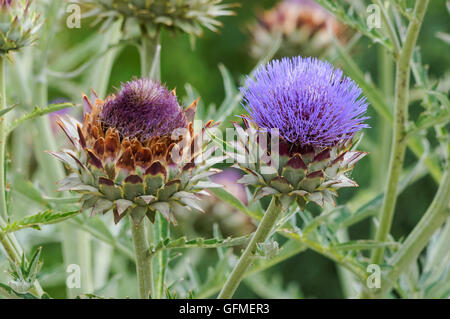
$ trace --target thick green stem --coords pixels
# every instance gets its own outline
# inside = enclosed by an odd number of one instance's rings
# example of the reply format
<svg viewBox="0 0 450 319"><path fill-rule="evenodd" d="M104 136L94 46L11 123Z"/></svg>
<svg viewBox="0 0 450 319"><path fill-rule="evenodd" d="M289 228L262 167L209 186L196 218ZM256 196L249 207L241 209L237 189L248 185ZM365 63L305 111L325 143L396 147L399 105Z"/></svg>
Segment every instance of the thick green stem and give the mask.
<svg viewBox="0 0 450 319"><path fill-rule="evenodd" d="M383 97L383 93L378 90L372 83L367 81L364 74L360 69L356 63L346 51L336 42L336 47L340 55L341 61L344 64L345 70L351 78L357 82L363 91L365 95L375 110L389 125L394 126L394 119L392 114ZM439 166L438 162L434 160L431 156L427 156L424 163L425 164L434 180L439 183L442 177L442 173ZM417 158L421 158L424 152L424 148L421 143L421 138L414 136L408 139L408 146Z"/></svg>
<svg viewBox="0 0 450 319"><path fill-rule="evenodd" d="M406 129L408 117L408 109L410 78L410 62L420 29L427 7L429 0L417 0L414 12L416 19L412 20L408 28L407 34L397 62L396 75L394 132L392 149L389 168L387 185L380 218L380 222L376 237L376 241L385 241L390 231L396 204L397 196L397 188L403 165L407 142ZM372 263L381 264L384 256L384 248L379 248L374 251L372 258Z"/></svg>
<svg viewBox="0 0 450 319"><path fill-rule="evenodd" d="M6 129L5 124L6 113L0 120L0 206L1 212L0 216L6 221L8 220L7 206L6 197L6 184L5 173L6 151ZM4 110L7 106L6 93L6 69L6 59L2 54L0 57L0 91L1 97L0 110Z"/></svg>
<svg viewBox="0 0 450 319"><path fill-rule="evenodd" d="M279 254L270 259L259 260L259 262L255 262L250 268L244 275L244 279L249 276L256 274L272 267L290 258L299 254L308 248L296 241L288 241L283 247ZM194 297L200 299L205 299L210 297L219 291L222 287L222 283L220 282L212 286L208 286L208 289L201 292Z"/></svg>
<svg viewBox="0 0 450 319"><path fill-rule="evenodd" d="M13 261L20 260L20 257L17 252L15 248L7 234L0 232L0 241L8 257ZM2 219L0 222L0 227L4 227L4 223Z"/></svg>
<svg viewBox="0 0 450 319"><path fill-rule="evenodd" d="M257 251L258 244L265 242L270 234L275 224L278 217L281 213L281 208L278 201L274 196L262 220L248 245L221 291L218 298L223 299L230 299L233 295L251 264Z"/></svg>
<svg viewBox="0 0 450 319"><path fill-rule="evenodd" d="M401 247L393 256L389 262L392 266L384 279L380 290L376 292L376 296L382 297L389 292L393 285L410 264L416 260L429 241L431 237L446 221L449 222L450 212L449 206L450 200L450 164L448 164L441 184L431 204L424 215L405 241Z"/></svg>
<svg viewBox="0 0 450 319"><path fill-rule="evenodd" d="M6 169L5 165L6 159L6 120L6 114L0 120L0 207L1 211L0 216L0 227L4 227L9 219L7 210L6 191L6 175L5 177ZM6 96L6 58L0 54L0 110L5 109L7 105ZM12 260L20 260L20 255L21 251L18 247L17 242L10 236L3 234L1 236L1 240L6 252Z"/></svg>
<svg viewBox="0 0 450 319"><path fill-rule="evenodd" d="M389 150L391 146L391 136L392 132L391 125L387 122L380 116L378 118L380 123L378 137L381 145L380 146L377 153L372 155L373 165L372 163L373 171L373 177L372 175L374 189L378 192L384 188L384 175L378 173L387 171L389 160ZM388 106L392 105L392 101L394 86L394 66L391 55L381 46L379 48L378 60L379 68L380 87L383 93ZM392 112L391 108L389 112Z"/></svg>
<svg viewBox="0 0 450 319"><path fill-rule="evenodd" d="M160 37L159 33L152 37L143 31L142 33L141 42L139 53L140 53L141 65L141 76L151 78L156 80L160 80L160 52L161 48L160 43Z"/></svg>
<svg viewBox="0 0 450 319"><path fill-rule="evenodd" d="M148 299L152 292L152 268L151 257L149 253L149 248L145 228L142 222L138 228L135 225L130 215L130 222L132 233L133 242L135 250L136 258L136 266L139 289L139 295L141 299Z"/></svg>
<svg viewBox="0 0 450 319"><path fill-rule="evenodd" d="M146 31L143 26L141 29L141 41L139 49L141 68L141 76L150 78L154 80L160 80L161 77L160 72L160 52L161 48L160 41L160 35L158 31L152 38ZM151 281L150 288L153 292L153 297L162 297L162 292L161 290L164 286L164 270L158 268L165 267L164 263L158 263L156 268L153 264L155 260L160 261L163 256L164 252L159 252L154 256L150 257L148 261L149 265ZM159 231L155 228L156 226L146 220L140 227L146 229L147 236L147 240L146 244L155 242L159 233Z"/></svg>
<svg viewBox="0 0 450 319"><path fill-rule="evenodd" d="M0 207L1 211L0 218L0 228L6 227L6 222L9 220L7 211L6 192L6 170L5 166L6 158L6 120L5 122L6 114L0 120ZM11 261L20 263L23 252L21 248L12 234L6 234L0 231L0 242ZM0 92L1 96L0 111L6 108L6 66L6 58L2 55L0 55ZM43 292L40 284L36 281L34 284L34 289L37 295L41 295Z"/></svg>

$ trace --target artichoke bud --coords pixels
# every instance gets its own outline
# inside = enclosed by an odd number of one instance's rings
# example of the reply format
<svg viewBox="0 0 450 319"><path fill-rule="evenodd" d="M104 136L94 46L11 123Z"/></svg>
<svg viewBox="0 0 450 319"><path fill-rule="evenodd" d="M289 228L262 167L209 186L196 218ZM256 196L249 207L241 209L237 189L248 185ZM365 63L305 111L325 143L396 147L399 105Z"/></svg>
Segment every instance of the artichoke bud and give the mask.
<svg viewBox="0 0 450 319"><path fill-rule="evenodd" d="M259 13L257 22L248 27L252 38L250 53L254 58L259 59L264 56L279 36L283 39L276 55L279 57L286 56L292 56L300 53L305 56L324 56L333 45L333 36L343 43L347 42L348 37L348 28L337 20L334 16L312 0L286 0L278 2L272 9Z"/></svg>
<svg viewBox="0 0 450 319"><path fill-rule="evenodd" d="M33 7L32 0L0 0L0 54L3 55L9 54L10 52L17 51L24 47L32 45L37 39L37 33L41 25L39 15L34 11Z"/></svg>
<svg viewBox="0 0 450 319"><path fill-rule="evenodd" d="M173 31L177 30L200 37L203 33L202 26L216 32L222 23L216 19L220 16L229 16L235 14L230 9L236 5L223 3L223 0L155 0L151 1L143 0L81 0L81 3L85 4L97 12L100 11L99 19L113 17L123 17L125 21L131 20L137 22L140 26L145 28L150 35L154 34L158 29L163 28Z"/></svg>
<svg viewBox="0 0 450 319"><path fill-rule="evenodd" d="M194 132L193 121L198 100L185 109L179 105L173 91L169 92L161 83L144 78L131 81L124 84L119 92L103 101L94 94L92 100L83 95L85 114L83 124L70 117L61 118L58 123L73 145L73 149L52 154L65 163L72 173L60 183L60 191L75 191L81 194L82 209L91 209L91 215L102 214L112 211L115 223L119 222L126 214L130 214L137 227L146 215L153 223L157 211L170 221L176 223L173 213L178 210L184 211L194 209L200 210L198 194L205 188L220 186L209 181L209 177L219 171L210 167L223 160L223 157L211 157L215 150L207 130L217 125L210 120L199 132Z"/></svg>

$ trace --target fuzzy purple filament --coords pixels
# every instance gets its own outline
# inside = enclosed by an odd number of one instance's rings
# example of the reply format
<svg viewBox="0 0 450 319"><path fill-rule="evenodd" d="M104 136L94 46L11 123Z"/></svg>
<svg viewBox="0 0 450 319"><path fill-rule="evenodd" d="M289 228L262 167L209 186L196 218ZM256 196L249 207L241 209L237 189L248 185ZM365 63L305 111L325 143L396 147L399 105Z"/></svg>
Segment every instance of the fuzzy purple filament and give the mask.
<svg viewBox="0 0 450 319"><path fill-rule="evenodd" d="M0 9L4 9L4 8L8 9L8 8L12 7L13 1L14 0L0 0Z"/></svg>
<svg viewBox="0 0 450 319"><path fill-rule="evenodd" d="M240 88L244 98L244 108L249 112L249 119L255 123L261 129L279 129L280 136L289 142L297 144L303 147L313 147L320 148L332 146L343 140L350 138L361 129L369 126L363 123L368 117L364 116L368 105L365 98L361 97L362 91L354 81L344 76L342 70L334 68L331 64L312 58L293 57L280 60L274 60L258 68L255 74L255 79L247 78L245 88Z"/></svg>
<svg viewBox="0 0 450 319"><path fill-rule="evenodd" d="M183 108L178 103L176 96L167 90L167 88L159 82L144 78L134 80L123 84L120 91L114 96L106 100L100 115L102 122L108 127L115 127L123 137L133 138L137 138L142 141L146 140L152 137L170 135L176 128L185 128L187 123Z"/></svg>

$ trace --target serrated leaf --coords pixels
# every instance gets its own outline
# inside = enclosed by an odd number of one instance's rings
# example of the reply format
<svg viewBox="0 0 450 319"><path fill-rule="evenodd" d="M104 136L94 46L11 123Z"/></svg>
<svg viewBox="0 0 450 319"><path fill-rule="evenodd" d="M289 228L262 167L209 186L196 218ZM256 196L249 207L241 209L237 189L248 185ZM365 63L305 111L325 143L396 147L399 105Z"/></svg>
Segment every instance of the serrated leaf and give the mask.
<svg viewBox="0 0 450 319"><path fill-rule="evenodd" d="M29 228L35 228L39 227L43 225L54 224L60 222L78 215L81 211L57 212L53 211L55 210L47 210L37 214L26 217L18 221L16 221L5 226L2 231L6 233L14 232L22 229Z"/></svg>
<svg viewBox="0 0 450 319"><path fill-rule="evenodd" d="M246 243L253 234L243 236L234 238L230 237L223 239L214 238L208 239L201 238L189 239L189 241L186 237L182 237L175 239L171 240L169 237L159 241L156 245L151 246L150 251L154 253L159 250L164 249L176 249L199 248L210 248L230 247L242 245Z"/></svg>
<svg viewBox="0 0 450 319"><path fill-rule="evenodd" d="M16 128L20 125L27 121L35 118L41 116L61 110L66 108L75 106L74 104L70 103L59 103L57 104L52 104L44 108L36 107L35 108L32 112L28 113L17 119L12 122L9 126L7 131L8 135L10 133Z"/></svg>
<svg viewBox="0 0 450 319"><path fill-rule="evenodd" d="M30 293L20 293L14 290L14 289L7 285L0 283L0 290L3 290L4 292L12 297L14 297L22 299L41 299L41 298L38 297ZM42 299L46 299L48 299L48 295L45 294L46 297L42 296Z"/></svg>

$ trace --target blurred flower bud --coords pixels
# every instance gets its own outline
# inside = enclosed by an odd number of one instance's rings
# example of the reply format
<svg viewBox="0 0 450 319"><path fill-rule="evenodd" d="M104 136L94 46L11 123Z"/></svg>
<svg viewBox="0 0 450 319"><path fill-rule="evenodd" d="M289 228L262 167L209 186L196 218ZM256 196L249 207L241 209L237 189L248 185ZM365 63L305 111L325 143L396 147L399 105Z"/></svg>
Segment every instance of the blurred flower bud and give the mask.
<svg viewBox="0 0 450 319"><path fill-rule="evenodd" d="M335 19L330 13L311 0L285 0L280 2L273 8L267 11L264 11L259 14L257 23L250 26L250 32L252 37L251 50L251 54L254 58L258 59L266 55L279 35L282 37L282 43L275 57L293 56L298 55L319 57L325 55L332 44L332 38L330 32L341 41L345 41L346 37L346 27Z"/></svg>

